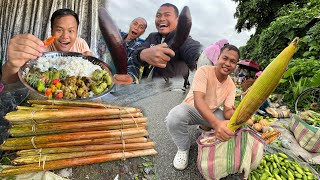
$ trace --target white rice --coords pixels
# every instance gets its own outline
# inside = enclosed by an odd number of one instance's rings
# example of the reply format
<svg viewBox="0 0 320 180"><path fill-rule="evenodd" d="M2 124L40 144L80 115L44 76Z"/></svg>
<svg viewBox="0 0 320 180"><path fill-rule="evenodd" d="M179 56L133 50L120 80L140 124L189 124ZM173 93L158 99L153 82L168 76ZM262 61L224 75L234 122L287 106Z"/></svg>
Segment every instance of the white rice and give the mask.
<svg viewBox="0 0 320 180"><path fill-rule="evenodd" d="M62 70L62 69L66 70L68 75L71 76L82 76L91 77L93 72L97 69L102 69L99 65L95 65L89 61L80 57L40 57L37 61L37 65L36 63L35 67L39 68L42 73L50 68L54 68L58 70Z"/></svg>

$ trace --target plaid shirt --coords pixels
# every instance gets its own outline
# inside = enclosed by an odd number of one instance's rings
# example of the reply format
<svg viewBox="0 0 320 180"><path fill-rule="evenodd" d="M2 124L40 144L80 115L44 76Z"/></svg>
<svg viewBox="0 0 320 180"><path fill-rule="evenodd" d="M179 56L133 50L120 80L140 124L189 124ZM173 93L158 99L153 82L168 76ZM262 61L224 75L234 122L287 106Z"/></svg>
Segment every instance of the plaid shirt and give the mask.
<svg viewBox="0 0 320 180"><path fill-rule="evenodd" d="M137 47L139 47L141 43L143 43L144 40L140 38L139 38L132 40L128 42L125 42L125 46L127 54L127 58L129 58ZM119 32L121 33L121 37L124 39L126 38L128 34L123 32Z"/></svg>
<svg viewBox="0 0 320 180"><path fill-rule="evenodd" d="M140 77L138 77L140 73L139 68L137 68L137 65L133 62L133 58L132 57L133 53L144 41L143 39L139 38L135 39L128 42L124 42L126 43L124 44L126 48L128 63L128 72L133 78L134 83L137 83L139 78ZM121 36L124 40L128 34L123 32L121 32ZM135 71L133 74L132 71ZM139 65L138 67L140 67Z"/></svg>

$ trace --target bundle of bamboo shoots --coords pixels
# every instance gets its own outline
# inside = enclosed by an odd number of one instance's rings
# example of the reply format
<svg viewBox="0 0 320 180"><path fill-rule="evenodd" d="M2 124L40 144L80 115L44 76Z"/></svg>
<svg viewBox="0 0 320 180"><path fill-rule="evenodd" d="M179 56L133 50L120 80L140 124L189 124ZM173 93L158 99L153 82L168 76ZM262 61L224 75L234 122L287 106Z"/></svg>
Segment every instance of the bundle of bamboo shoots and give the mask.
<svg viewBox="0 0 320 180"><path fill-rule="evenodd" d="M235 112L231 118L227 126L230 130L235 131L244 124L263 103L270 95L277 86L285 71L290 60L296 51L297 49L298 38L295 38L291 44L287 47L270 63L259 77L254 83L244 98L240 103Z"/></svg>
<svg viewBox="0 0 320 180"><path fill-rule="evenodd" d="M12 124L8 132L11 136L0 146L0 150L15 150L17 157L11 161L15 166L4 169L0 172L0 177L21 174L46 170L52 170L83 165L123 159L140 156L153 155L157 153L154 149L155 144L148 138L147 125L147 119L138 108L117 106L91 102L74 101L44 100L28 100L29 106L18 106L16 111L10 112L3 117Z"/></svg>

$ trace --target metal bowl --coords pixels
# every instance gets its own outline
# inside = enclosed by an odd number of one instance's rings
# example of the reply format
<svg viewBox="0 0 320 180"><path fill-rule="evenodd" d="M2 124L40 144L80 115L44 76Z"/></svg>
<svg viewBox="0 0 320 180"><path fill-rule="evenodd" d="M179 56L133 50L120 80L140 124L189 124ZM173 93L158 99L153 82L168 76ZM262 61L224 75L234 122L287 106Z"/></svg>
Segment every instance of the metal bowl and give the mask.
<svg viewBox="0 0 320 180"><path fill-rule="evenodd" d="M104 62L94 57L90 56L85 56L80 53L72 52L45 52L42 57L82 57L82 58L87 60L96 65L99 65L103 70L107 70L111 76L113 82L113 76L110 70L108 65ZM37 64L38 57L37 59L29 61L22 66L19 71L18 74L20 80L23 84L25 86L30 90L30 94L33 98L38 99L47 99L47 97L43 95L43 94L39 92L31 86L25 81L25 77L29 69L30 69ZM112 83L111 87L106 90L100 94L99 95L95 95L91 97L85 98L78 98L72 100L92 100L103 96L109 93L113 88L114 84Z"/></svg>

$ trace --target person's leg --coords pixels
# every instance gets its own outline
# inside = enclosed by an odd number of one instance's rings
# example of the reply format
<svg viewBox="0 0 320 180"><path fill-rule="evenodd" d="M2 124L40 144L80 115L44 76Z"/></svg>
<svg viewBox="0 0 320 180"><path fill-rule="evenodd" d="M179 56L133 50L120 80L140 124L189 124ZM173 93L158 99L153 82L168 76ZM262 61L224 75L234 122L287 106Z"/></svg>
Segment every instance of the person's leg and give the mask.
<svg viewBox="0 0 320 180"><path fill-rule="evenodd" d="M182 151L188 150L190 146L190 142L188 128L189 125L201 125L212 128L210 124L205 120L202 117L198 111L193 107L186 104L180 104L175 107L170 111L165 120L167 128L174 142L178 148L180 150L184 150ZM225 120L225 118L222 110L218 108L218 109L213 112L219 119L224 120Z"/></svg>
<svg viewBox="0 0 320 180"><path fill-rule="evenodd" d="M188 164L188 155L190 146L190 142L188 128L189 125L203 125L209 127L211 127L209 123L205 120L202 117L194 107L184 104L180 104L172 109L169 113L166 118L166 125L169 132L174 142L178 148L178 151L174 159L173 164L176 169L182 170L186 168ZM224 119L223 115L223 111L219 109L214 112L220 119Z"/></svg>
<svg viewBox="0 0 320 180"><path fill-rule="evenodd" d="M198 122L199 125L200 123L199 128L202 131L210 131L212 128L210 124L205 120L204 119L200 119ZM225 120L225 118L223 112L219 107L218 109L217 109L213 112L215 115L216 116L221 120Z"/></svg>
<svg viewBox="0 0 320 180"><path fill-rule="evenodd" d="M180 150L184 151L188 150L190 146L190 142L188 128L189 125L197 124L198 121L199 123L199 119L202 119L201 115L198 113L196 109L188 105L184 104L180 104L173 108L168 114L165 120L167 128L174 142L178 148Z"/></svg>
<svg viewBox="0 0 320 180"><path fill-rule="evenodd" d="M197 118L201 118L201 116L196 115L192 109L192 107L188 105L184 104L180 104L173 108L168 114L165 120L167 128L174 142L178 149L178 150L174 158L173 163L174 167L179 170L183 170L187 167L188 163L188 158L190 145L190 141L189 136L188 127L192 121L192 118L196 117Z"/></svg>

